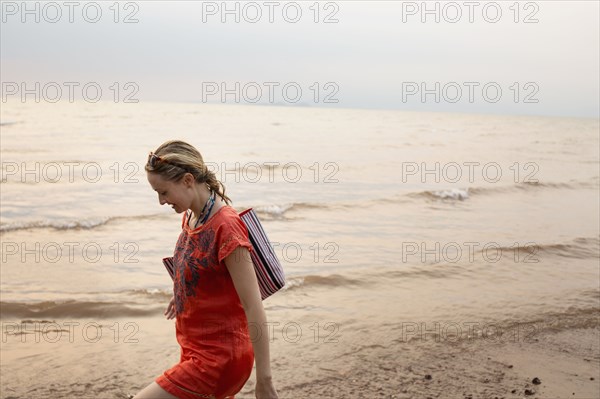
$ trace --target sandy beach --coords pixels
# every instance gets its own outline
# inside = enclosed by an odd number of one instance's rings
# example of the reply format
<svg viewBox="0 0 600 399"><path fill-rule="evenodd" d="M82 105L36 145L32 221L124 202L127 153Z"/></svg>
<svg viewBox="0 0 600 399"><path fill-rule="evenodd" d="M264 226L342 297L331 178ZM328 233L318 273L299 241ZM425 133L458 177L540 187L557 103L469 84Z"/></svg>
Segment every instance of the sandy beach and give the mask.
<svg viewBox="0 0 600 399"><path fill-rule="evenodd" d="M567 398L594 399L600 397L600 328L576 328L568 331L556 332L547 331L536 334L531 342L511 342L493 345L484 340L468 341L452 346L432 342L417 349L395 348L376 346L357 353L354 359L347 353L346 358L351 365L344 369L332 369L326 365L317 367L322 371L322 378L309 383L289 384L278 374L277 382L281 398L388 398L393 399L424 398L468 398L472 399L519 398L559 399ZM243 390L236 398L253 398L254 374Z"/></svg>
<svg viewBox="0 0 600 399"><path fill-rule="evenodd" d="M341 333L338 342L322 344L319 353L312 353L315 344L311 336L298 340L281 340L279 328L274 328L272 357L275 382L281 399L302 398L469 398L473 399L518 398L561 399L565 398L596 399L600 394L600 329L597 313L583 312L577 316L561 315L564 323L559 329L549 326L519 326L517 334L509 333L493 337L445 335L446 340L435 334L411 334L411 340L404 334L364 337L370 344L361 346L359 342L344 343L352 334ZM73 394L83 398L128 398L140 389L166 365L177 360L177 348L171 336L172 323L154 318L140 321L134 343L128 343L122 336L119 343L111 342L114 326L112 322L102 326L104 337L100 345L76 339L71 343L65 333L60 341L45 339L35 345L32 333L23 337L19 334L3 334L8 345L21 346L17 351L9 351L4 343L3 375L12 375L6 365L22 363L22 359L30 359L29 371L38 377L27 386L22 370L14 370L19 377L13 381L3 380L2 399L66 397ZM236 398L254 398L255 372ZM116 373L108 374L100 368L92 372L94 363L111 361ZM154 365L143 359L164 359ZM46 337L56 337L51 331ZM21 361L11 358L14 353ZM305 351L307 356L296 356Z"/></svg>

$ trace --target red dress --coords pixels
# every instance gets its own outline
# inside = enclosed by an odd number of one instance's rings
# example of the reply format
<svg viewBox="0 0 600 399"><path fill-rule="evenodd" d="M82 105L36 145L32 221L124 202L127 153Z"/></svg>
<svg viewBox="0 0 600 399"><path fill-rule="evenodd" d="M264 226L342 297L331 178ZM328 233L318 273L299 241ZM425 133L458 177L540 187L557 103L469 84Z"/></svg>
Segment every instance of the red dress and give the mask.
<svg viewBox="0 0 600 399"><path fill-rule="evenodd" d="M251 374L254 362L253 346L249 335L247 319L231 277L223 260L239 245L254 250L249 242L247 228L233 207L224 205L202 226L192 230L186 223L187 215L183 214L182 231L177 242L173 260L175 269L174 290L176 317L176 337L181 349L179 362L155 379L156 383L171 394L183 399L213 398L219 399L234 395L241 390Z"/></svg>

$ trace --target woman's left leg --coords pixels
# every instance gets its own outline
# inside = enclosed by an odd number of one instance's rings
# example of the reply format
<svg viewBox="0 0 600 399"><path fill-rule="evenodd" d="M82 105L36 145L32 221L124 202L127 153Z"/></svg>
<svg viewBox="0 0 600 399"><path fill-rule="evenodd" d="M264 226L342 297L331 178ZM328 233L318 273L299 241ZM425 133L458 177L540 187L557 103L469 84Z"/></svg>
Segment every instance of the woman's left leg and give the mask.
<svg viewBox="0 0 600 399"><path fill-rule="evenodd" d="M155 382L153 382L147 386L143 389L136 395L132 399L178 399L177 397L164 390L162 387Z"/></svg>

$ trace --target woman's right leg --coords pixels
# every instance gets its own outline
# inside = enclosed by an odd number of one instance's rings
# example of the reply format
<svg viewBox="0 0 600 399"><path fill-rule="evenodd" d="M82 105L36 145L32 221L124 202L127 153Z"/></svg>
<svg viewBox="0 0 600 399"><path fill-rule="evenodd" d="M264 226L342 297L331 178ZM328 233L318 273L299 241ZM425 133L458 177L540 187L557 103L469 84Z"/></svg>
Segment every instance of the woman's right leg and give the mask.
<svg viewBox="0 0 600 399"><path fill-rule="evenodd" d="M136 395L132 399L178 399L177 397L164 390L162 387L155 382L153 382L146 387Z"/></svg>

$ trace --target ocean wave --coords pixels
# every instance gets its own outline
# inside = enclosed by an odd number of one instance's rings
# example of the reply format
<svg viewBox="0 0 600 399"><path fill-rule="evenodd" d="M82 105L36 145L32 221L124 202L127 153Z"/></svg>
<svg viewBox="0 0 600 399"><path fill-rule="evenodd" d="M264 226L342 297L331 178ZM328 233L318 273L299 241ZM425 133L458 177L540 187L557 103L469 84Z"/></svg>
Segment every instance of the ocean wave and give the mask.
<svg viewBox="0 0 600 399"><path fill-rule="evenodd" d="M35 302L10 302L4 301L0 302L0 318L7 319L21 319L21 322L42 323L49 322L54 318L85 318L108 319L118 317L143 317L161 315L173 294L171 290L159 289L133 289L116 292L93 292L87 293L91 299L83 299L50 300ZM363 284L360 280L353 279L337 274L330 275L310 275L288 278L282 291L318 286L333 287L340 287L355 286ZM93 300L101 296L104 300ZM67 292L64 297L69 297Z"/></svg>
<svg viewBox="0 0 600 399"><path fill-rule="evenodd" d="M293 208L295 204L287 204L283 205L269 205L259 206L253 207L254 211L260 214L264 214L272 216L281 216L287 211Z"/></svg>
<svg viewBox="0 0 600 399"><path fill-rule="evenodd" d="M420 196L432 199L454 200L458 200L462 201L469 198L469 188L464 189L452 188L453 189L440 190L436 190L426 191L414 194L412 195Z"/></svg>
<svg viewBox="0 0 600 399"><path fill-rule="evenodd" d="M89 229L106 224L112 220L119 218L117 217L108 217L102 219L79 221L81 220L53 221L46 220L44 221L20 222L8 223L0 225L0 232L7 232L27 229L46 228L52 228L58 230L81 229Z"/></svg>
<svg viewBox="0 0 600 399"><path fill-rule="evenodd" d="M598 183L589 181L572 181L568 182L521 182L506 186L490 187L477 187L472 189L473 194L484 194L498 192L506 192L529 191L548 189L559 189L572 190L594 188L598 187Z"/></svg>
<svg viewBox="0 0 600 399"><path fill-rule="evenodd" d="M23 121L9 121L5 122L0 122L0 126L3 127L5 127L18 124L23 123Z"/></svg>
<svg viewBox="0 0 600 399"><path fill-rule="evenodd" d="M370 280L380 279L386 282L393 281L404 281L412 278L429 280L434 279L442 279L446 280L453 279L464 279L465 276L473 271L467 267L455 264L447 265L436 267L434 263L423 267L400 269L376 271L369 275Z"/></svg>
<svg viewBox="0 0 600 399"><path fill-rule="evenodd" d="M155 300L154 299L162 301L166 300L168 301L173 296L173 292L171 290L151 289L136 289L132 290L126 290L121 293L137 296Z"/></svg>
<svg viewBox="0 0 600 399"><path fill-rule="evenodd" d="M4 223L0 224L0 233L30 229L45 229L49 228L57 230L73 230L82 229L86 230L100 227L115 222L146 220L150 218L160 218L171 217L171 214L159 213L140 215L128 216L110 216L80 220L67 219L65 220L44 220ZM255 206L253 208L258 214L266 218L276 219L283 218L287 212L307 209L322 208L326 209L330 205L317 203L297 202L299 203L278 204ZM236 209L238 213L248 208L248 207Z"/></svg>
<svg viewBox="0 0 600 399"><path fill-rule="evenodd" d="M296 203L277 204L256 206L252 207L256 213L272 217L279 217L284 216L285 213L290 211L299 210L321 208L328 208L329 206L325 204L312 203L304 202L300 202Z"/></svg>
<svg viewBox="0 0 600 399"><path fill-rule="evenodd" d="M597 178L592 178L590 182L582 181L572 181L567 183L561 182L522 182L510 185L496 185L460 188L453 188L438 190L427 190L405 194L405 196L416 198L423 198L427 199L463 201L473 196L484 195L489 195L498 193L525 192L544 189L551 189L570 190L596 188L598 187ZM382 201L389 201L389 199L382 199Z"/></svg>
<svg viewBox="0 0 600 399"><path fill-rule="evenodd" d="M600 238L588 237L578 237L567 243L540 244L534 243L530 245L524 245L501 247L494 247L494 250L505 252L514 252L523 256L530 254L535 257L536 254L545 254L562 257L579 259L600 258Z"/></svg>
<svg viewBox="0 0 600 399"><path fill-rule="evenodd" d="M103 318L126 317L138 317L149 316L160 314L162 307L156 306L140 305L132 302L90 301L83 301L69 300L64 302L56 301L46 301L34 303L4 302L0 302L0 318L24 319L71 318Z"/></svg>
<svg viewBox="0 0 600 399"><path fill-rule="evenodd" d="M364 285L363 281L346 277L338 274L333 274L331 275L308 275L289 278L286 281L286 285L281 289L285 291L308 287L317 286L337 287L344 286L344 287L351 286Z"/></svg>
<svg viewBox="0 0 600 399"><path fill-rule="evenodd" d="M44 229L51 228L57 230L62 230L93 229L120 220L136 220L159 217L164 217L164 214L152 214L148 215L124 216L116 216L82 220L47 220L23 222L16 222L0 224L0 233L30 229Z"/></svg>

